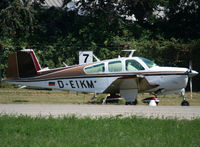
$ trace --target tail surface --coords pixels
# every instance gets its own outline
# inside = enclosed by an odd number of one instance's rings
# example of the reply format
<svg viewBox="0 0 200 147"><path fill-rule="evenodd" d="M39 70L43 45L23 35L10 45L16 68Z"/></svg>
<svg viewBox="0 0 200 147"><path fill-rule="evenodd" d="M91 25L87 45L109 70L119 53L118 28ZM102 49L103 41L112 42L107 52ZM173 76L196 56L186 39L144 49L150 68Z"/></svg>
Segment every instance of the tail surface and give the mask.
<svg viewBox="0 0 200 147"><path fill-rule="evenodd" d="M8 67L6 73L6 78L9 79L13 79L11 80L22 78L30 77L35 76L37 75L37 71L41 70L41 67L33 50L31 49L25 49L27 50L22 50L9 55L8 60Z"/></svg>

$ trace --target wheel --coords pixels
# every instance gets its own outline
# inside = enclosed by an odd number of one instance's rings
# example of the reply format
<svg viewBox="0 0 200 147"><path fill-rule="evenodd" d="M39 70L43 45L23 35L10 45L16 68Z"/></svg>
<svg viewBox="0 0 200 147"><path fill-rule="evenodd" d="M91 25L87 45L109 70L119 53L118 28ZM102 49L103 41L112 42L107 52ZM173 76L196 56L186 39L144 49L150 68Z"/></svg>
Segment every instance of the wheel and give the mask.
<svg viewBox="0 0 200 147"><path fill-rule="evenodd" d="M189 102L185 100L183 100L181 104L181 106L189 106Z"/></svg>
<svg viewBox="0 0 200 147"><path fill-rule="evenodd" d="M138 102L136 98L135 101L132 102L132 105L137 105Z"/></svg>
<svg viewBox="0 0 200 147"><path fill-rule="evenodd" d="M126 102L126 105L137 105L138 101L136 100L131 102Z"/></svg>

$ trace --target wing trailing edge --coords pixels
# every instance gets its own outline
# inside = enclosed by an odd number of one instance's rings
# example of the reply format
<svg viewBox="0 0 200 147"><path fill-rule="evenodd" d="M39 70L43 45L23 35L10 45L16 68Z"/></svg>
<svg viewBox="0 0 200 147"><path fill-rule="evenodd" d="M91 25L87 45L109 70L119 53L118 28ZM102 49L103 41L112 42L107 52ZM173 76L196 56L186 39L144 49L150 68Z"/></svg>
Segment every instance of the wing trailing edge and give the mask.
<svg viewBox="0 0 200 147"><path fill-rule="evenodd" d="M118 93L121 91L119 90L128 89L139 89L137 90L141 92L155 88L160 85L158 85L153 83L149 83L147 79L144 77L139 77L136 75L134 75L129 78L130 77L122 77L117 79L108 87L107 88L104 92L105 93Z"/></svg>

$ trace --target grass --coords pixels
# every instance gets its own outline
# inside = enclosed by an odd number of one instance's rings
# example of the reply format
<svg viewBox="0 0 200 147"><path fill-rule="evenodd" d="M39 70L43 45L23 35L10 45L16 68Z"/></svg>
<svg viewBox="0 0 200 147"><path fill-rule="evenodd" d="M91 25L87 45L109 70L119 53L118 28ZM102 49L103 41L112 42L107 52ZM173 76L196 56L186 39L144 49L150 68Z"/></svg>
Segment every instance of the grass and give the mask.
<svg viewBox="0 0 200 147"><path fill-rule="evenodd" d="M11 146L15 147L32 146L82 146L133 146L137 147L144 146L163 147L161 146L180 147L198 147L200 143L200 127L199 129L200 119L190 120L184 120L168 119L168 120L140 118L137 117L125 118L116 117L92 119L88 117L83 118L79 118L72 116L57 118L50 117L46 118L42 117L16 116L0 115L0 146L4 147ZM72 103L87 104L90 99L93 95L89 94L77 93L65 91L32 90L28 89L4 88L0 88L0 104L6 104L10 103L19 104L63 104ZM173 95L160 96L160 105L179 105L182 100L178 94L171 94ZM191 105L200 105L200 93L193 93L193 100L188 99ZM151 96L148 94L139 94L138 99L139 105L142 105L141 99ZM186 93L186 96L189 97L190 93ZM104 97L104 95L99 95L99 97Z"/></svg>
<svg viewBox="0 0 200 147"><path fill-rule="evenodd" d="M8 88L0 88L0 103L3 104L81 104L96 103L96 99L92 101L92 100L89 99L94 95L92 94L88 94L80 93L65 91L59 91L39 90L26 89ZM163 105L180 106L181 100L182 102L182 97L180 97L180 94L170 94L172 95L160 96L159 97L160 102L159 105ZM189 92L185 94L188 99L187 99L190 103L190 105L195 106L200 106L200 93L196 92L193 93L193 99L190 99L190 94ZM153 96L148 94L144 93L146 94L139 94L138 97L138 104L141 105L146 105L141 102L141 100L147 97L149 97ZM104 97L106 96L101 94L99 97Z"/></svg>
<svg viewBox="0 0 200 147"><path fill-rule="evenodd" d="M130 118L123 118L123 119L116 117L107 118L91 119L87 117L85 118L77 118L73 116L66 117L60 118L49 118L21 116L12 116L2 115L0 118L0 138L1 146L5 147L8 146L21 146L19 147L28 146L60 146L58 147L67 146L135 146L159 146L157 147L168 146L172 147L175 146L186 147L190 146L192 147L196 147L200 145L200 128L199 130L200 119L192 120L164 120L154 119L138 118L134 117Z"/></svg>
<svg viewBox="0 0 200 147"><path fill-rule="evenodd" d="M65 104L69 103L72 104L80 104L87 103L90 99L92 96L92 94L86 94L73 92L65 91L58 91L40 90L25 89L9 88L0 88L0 103L3 104L10 104L14 103L25 104Z"/></svg>

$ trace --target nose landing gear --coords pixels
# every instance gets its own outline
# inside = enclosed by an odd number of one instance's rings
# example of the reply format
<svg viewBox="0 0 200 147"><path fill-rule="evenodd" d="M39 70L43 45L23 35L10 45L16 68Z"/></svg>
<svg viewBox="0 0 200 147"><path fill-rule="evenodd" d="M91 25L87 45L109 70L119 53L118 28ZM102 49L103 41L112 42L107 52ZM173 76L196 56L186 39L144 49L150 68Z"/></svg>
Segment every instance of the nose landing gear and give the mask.
<svg viewBox="0 0 200 147"><path fill-rule="evenodd" d="M183 97L183 102L182 100L181 106L189 106L190 105L188 101L186 100L185 95L185 90L184 88L181 92L181 96Z"/></svg>
<svg viewBox="0 0 200 147"><path fill-rule="evenodd" d="M185 100L183 100L181 104L181 106L189 106L189 102Z"/></svg>

